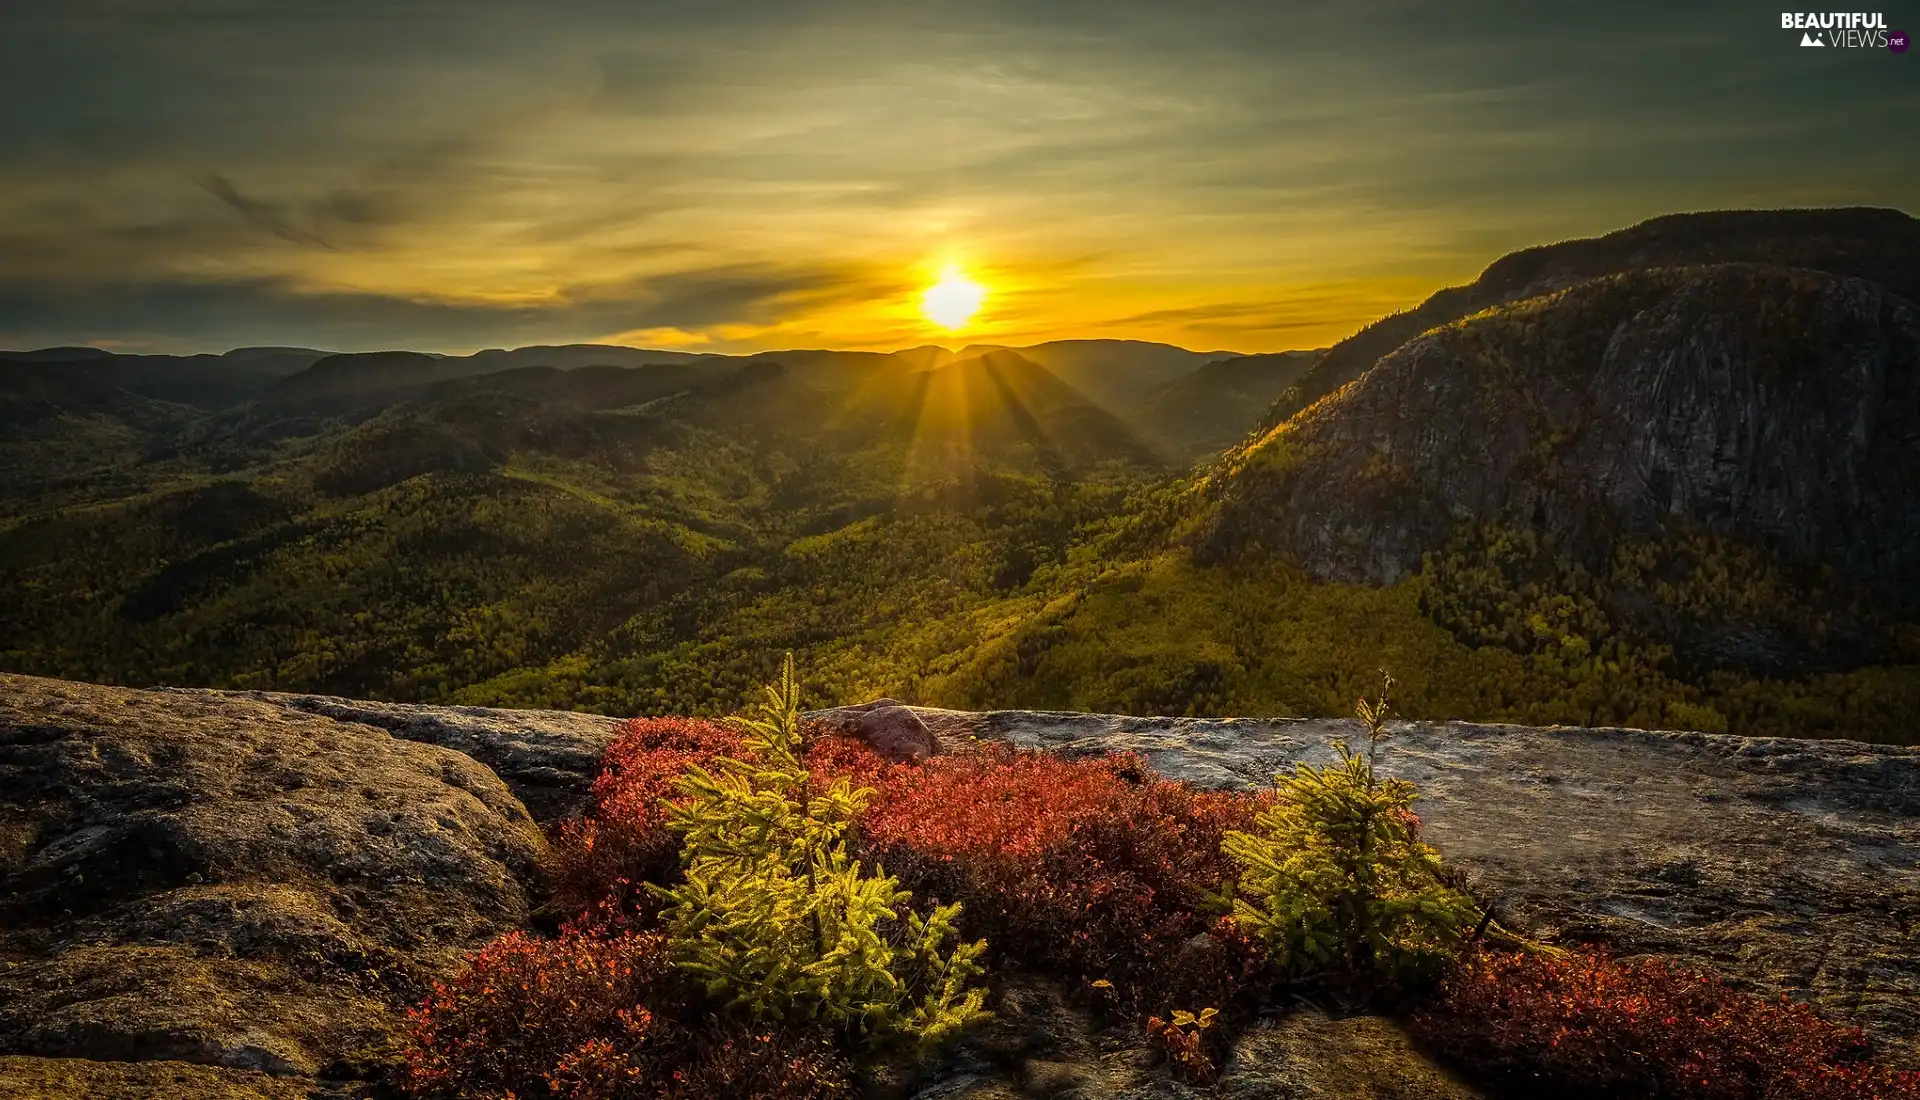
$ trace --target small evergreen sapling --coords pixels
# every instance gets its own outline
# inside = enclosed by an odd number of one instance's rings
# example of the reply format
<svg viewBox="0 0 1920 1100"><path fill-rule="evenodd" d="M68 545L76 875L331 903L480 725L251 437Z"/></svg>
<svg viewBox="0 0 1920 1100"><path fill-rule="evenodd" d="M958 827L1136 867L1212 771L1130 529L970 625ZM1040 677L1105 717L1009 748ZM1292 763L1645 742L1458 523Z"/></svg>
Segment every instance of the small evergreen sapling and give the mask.
<svg viewBox="0 0 1920 1100"><path fill-rule="evenodd" d="M1471 899L1441 882L1439 853L1418 839L1418 821L1410 809L1416 793L1410 782L1376 777L1377 750L1384 737L1391 677L1376 702L1359 701L1357 711L1367 729L1368 747L1363 755L1337 740L1338 763L1323 769L1300 763L1291 777L1276 776L1276 804L1255 817L1256 832L1227 832L1222 849L1243 868L1227 892L1237 922L1264 942L1278 967L1296 975L1319 967L1355 976L1370 973L1399 984L1436 979L1480 914Z"/></svg>
<svg viewBox="0 0 1920 1100"><path fill-rule="evenodd" d="M665 903L664 916L675 963L703 979L709 993L758 1018L817 1020L868 1040L902 1036L932 1045L983 1016L984 990L970 987L985 941L945 946L955 936L959 904L936 907L924 918L905 907L912 894L877 867L870 876L848 855L847 831L874 792L841 778L817 788L803 764L798 687L790 654L779 684L767 688L767 700L753 717L737 719L748 758L718 757L711 768L692 766L676 786L680 800L669 807L669 827L684 833L684 883L672 888L652 887Z"/></svg>

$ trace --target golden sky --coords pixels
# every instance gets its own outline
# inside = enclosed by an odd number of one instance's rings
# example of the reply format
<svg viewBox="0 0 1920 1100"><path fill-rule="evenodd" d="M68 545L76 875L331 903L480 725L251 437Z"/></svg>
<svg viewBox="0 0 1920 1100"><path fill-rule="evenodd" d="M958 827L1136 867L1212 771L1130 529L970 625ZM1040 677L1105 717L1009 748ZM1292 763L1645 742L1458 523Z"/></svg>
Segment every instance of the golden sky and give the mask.
<svg viewBox="0 0 1920 1100"><path fill-rule="evenodd" d="M1323 346L1518 247L1601 232L1676 209L1815 204L1920 206L1912 120L1920 117L1920 60L1873 51L1801 51L1773 12L1735 4L1347 3L867 3L593 2L532 5L501 0L12 0L0 21L0 348L76 343L173 352L258 344L439 350L591 341L729 351L1115 336L1242 352ZM919 294L951 264L990 288L984 309L965 330L949 334L920 316Z"/></svg>

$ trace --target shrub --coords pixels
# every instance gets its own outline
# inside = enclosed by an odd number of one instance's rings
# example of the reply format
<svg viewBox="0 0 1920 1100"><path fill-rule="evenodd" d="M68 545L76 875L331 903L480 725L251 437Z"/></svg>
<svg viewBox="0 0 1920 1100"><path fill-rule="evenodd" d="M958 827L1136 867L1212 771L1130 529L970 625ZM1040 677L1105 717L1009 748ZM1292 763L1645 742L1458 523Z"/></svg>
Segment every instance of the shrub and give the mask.
<svg viewBox="0 0 1920 1100"><path fill-rule="evenodd" d="M1652 959L1621 961L1587 955L1554 958L1530 954L1485 953L1472 956L1444 985L1436 1005L1413 1018L1415 1033L1437 1052L1515 1086L1551 1090L1569 1100L1657 1097L1672 1100L1918 1100L1920 1073L1893 1071L1872 1063L1863 1033L1826 1021L1808 1006L1741 993L1714 977Z"/></svg>
<svg viewBox="0 0 1920 1100"><path fill-rule="evenodd" d="M931 760L893 776L860 823L865 844L924 896L964 902L971 929L985 934L1002 959L1107 985L1106 1007L1131 1011L1165 1008L1165 998L1199 973L1219 980L1205 987L1210 994L1229 984L1227 970L1255 972L1259 965L1221 959L1190 974L1170 963L1213 923L1201 904L1220 884L1227 867L1219 846L1226 831L1249 821L1258 803L1246 796L1195 791L1182 784L1155 779L1136 757L1111 756L1074 760L997 745Z"/></svg>
<svg viewBox="0 0 1920 1100"><path fill-rule="evenodd" d="M1230 893L1234 914L1242 926L1265 942L1277 966L1296 975L1319 966L1353 978L1369 973L1401 986L1438 979L1478 914L1472 900L1441 882L1439 854L1419 840L1410 782L1376 778L1375 761L1389 707L1385 690L1377 703L1360 702L1357 709L1368 730L1368 752L1362 756L1336 741L1339 764L1323 769L1300 763L1292 777L1276 777L1277 802L1256 817L1257 832L1232 831L1224 838L1225 851L1243 868Z"/></svg>
<svg viewBox="0 0 1920 1100"><path fill-rule="evenodd" d="M666 905L663 916L675 963L704 981L707 993L759 1019L813 1018L860 1039L907 1035L925 1044L940 1041L983 1015L984 991L968 987L984 942L944 947L955 935L959 904L937 906L925 917L904 908L912 894L882 874L866 875L847 852L845 831L873 793L839 777L824 787L813 782L801 759L798 689L789 655L778 687L770 687L759 717L741 722L742 740L749 758L715 757L712 769L693 764L675 786L680 801L668 806L669 826L684 835L683 883L651 889Z"/></svg>
<svg viewBox="0 0 1920 1100"><path fill-rule="evenodd" d="M554 907L565 913L580 913L608 901L625 910L646 908L648 897L643 884L667 881L677 872L681 838L668 828L665 805L675 784L690 766L711 764L718 757L743 751L740 732L722 723L706 719L650 718L626 721L602 757L602 769L592 786L590 811L581 818L564 822L554 838L549 859L554 883Z"/></svg>
<svg viewBox="0 0 1920 1100"><path fill-rule="evenodd" d="M639 718L624 722L602 757L601 771L592 785L589 809L582 817L561 823L550 848L549 866L554 885L553 908L565 915L593 911L625 920L650 914L656 906L646 884L668 884L679 877L681 836L668 827L667 803L677 798L675 787L691 766L711 767L720 756L740 756L747 752L739 729L717 720L693 718ZM860 741L820 730L804 738L805 758L814 775L848 778L856 787L873 785L895 768Z"/></svg>
<svg viewBox="0 0 1920 1100"><path fill-rule="evenodd" d="M823 1100L851 1095L849 1064L821 1036L791 1029L756 1029L712 1015L710 1007L688 999L673 973L662 936L629 934L605 936L571 931L551 941L511 932L476 954L463 972L441 985L413 1012L397 1085L414 1096L583 1100L695 1100L724 1095L735 1100Z"/></svg>
<svg viewBox="0 0 1920 1100"><path fill-rule="evenodd" d="M1212 1056L1205 1048L1205 1035L1217 1015L1217 1010L1209 1007L1196 1014L1183 1010L1175 1010L1167 1020L1155 1015L1147 1020L1146 1031L1149 1048L1167 1060L1181 1076L1200 1084L1212 1083L1217 1074L1217 1066Z"/></svg>
<svg viewBox="0 0 1920 1100"><path fill-rule="evenodd" d="M532 1096L548 1090L550 1079L572 1073L589 1073L647 1047L654 1036L654 1017L642 1004L657 992L668 967L663 942L658 936L625 935L609 938L576 935L542 941L517 932L499 938L474 956L460 976L437 986L423 1004L410 1013L411 1031L399 1084L416 1095L479 1096L511 1091Z"/></svg>

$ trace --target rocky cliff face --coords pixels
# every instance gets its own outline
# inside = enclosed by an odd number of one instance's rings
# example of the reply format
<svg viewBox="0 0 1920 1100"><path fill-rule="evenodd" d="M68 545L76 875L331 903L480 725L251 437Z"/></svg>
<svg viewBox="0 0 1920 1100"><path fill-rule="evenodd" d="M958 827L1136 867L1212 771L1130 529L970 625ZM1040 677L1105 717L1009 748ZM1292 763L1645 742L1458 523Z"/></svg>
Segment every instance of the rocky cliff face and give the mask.
<svg viewBox="0 0 1920 1100"><path fill-rule="evenodd" d="M1746 265L1647 270L1595 280L1433 330L1387 355L1356 381L1237 454L1210 487L1215 496L1198 548L1212 561L1277 550L1324 578L1389 584L1413 572L1460 531L1495 525L1538 532L1576 561L1601 570L1623 538L1658 541L1701 532L1752 547L1789 566L1831 570L1835 579L1904 606L1920 600L1920 309L1871 282L1809 271Z"/></svg>
<svg viewBox="0 0 1920 1100"><path fill-rule="evenodd" d="M585 788L614 723L577 714L404 706L308 696L127 689L0 675L0 1097L274 1097L363 1095L365 1074L422 990L481 942L526 922L540 898L541 824L565 813ZM1416 723L1396 727L1382 766L1421 784L1432 837L1517 924L1550 939L1662 951L1721 967L1755 988L1786 990L1871 1029L1902 1059L1920 1062L1920 750L1626 731ZM1331 737L1353 733L1347 722L1155 719L1025 712L915 712L947 744L977 736L1067 752L1136 749L1167 774L1209 787L1261 783L1293 761L1327 759ZM1023 990L920 1098L1025 1095L1176 1097L1191 1094L1153 1075L1045 990ZM1239 1096L1473 1096L1473 1092L1420 1060L1385 1021L1294 1014L1243 1035L1222 1089Z"/></svg>
<svg viewBox="0 0 1920 1100"><path fill-rule="evenodd" d="M1910 302L1920 302L1920 221L1894 209L1823 209L1727 211L1666 215L1602 236L1522 249L1495 261L1471 284L1443 289L1413 309L1381 319L1328 349L1301 378L1273 403L1265 424L1271 429L1364 373L1379 359L1427 331L1493 307L1562 290L1587 280L1658 267L1742 263L1821 271L1869 281Z"/></svg>

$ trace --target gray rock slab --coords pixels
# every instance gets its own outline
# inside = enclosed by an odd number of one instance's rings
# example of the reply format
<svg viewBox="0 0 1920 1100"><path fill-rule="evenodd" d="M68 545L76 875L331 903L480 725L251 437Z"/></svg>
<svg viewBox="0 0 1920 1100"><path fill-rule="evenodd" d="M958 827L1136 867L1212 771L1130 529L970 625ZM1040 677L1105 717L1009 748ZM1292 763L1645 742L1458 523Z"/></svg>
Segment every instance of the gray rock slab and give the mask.
<svg viewBox="0 0 1920 1100"><path fill-rule="evenodd" d="M1600 944L1624 953L1659 952L1713 967L1758 990L1787 992L1872 1031L1903 1062L1920 1058L1920 750L1854 742L1753 738L1681 732L1423 722L1394 722L1380 752L1381 771L1417 783L1427 836L1509 923L1555 942ZM1137 751L1165 776L1214 789L1264 785L1299 762L1323 764L1333 759L1332 741L1364 737L1357 721L1151 718L1024 711L972 713L915 708L949 745L975 737L1070 754Z"/></svg>

